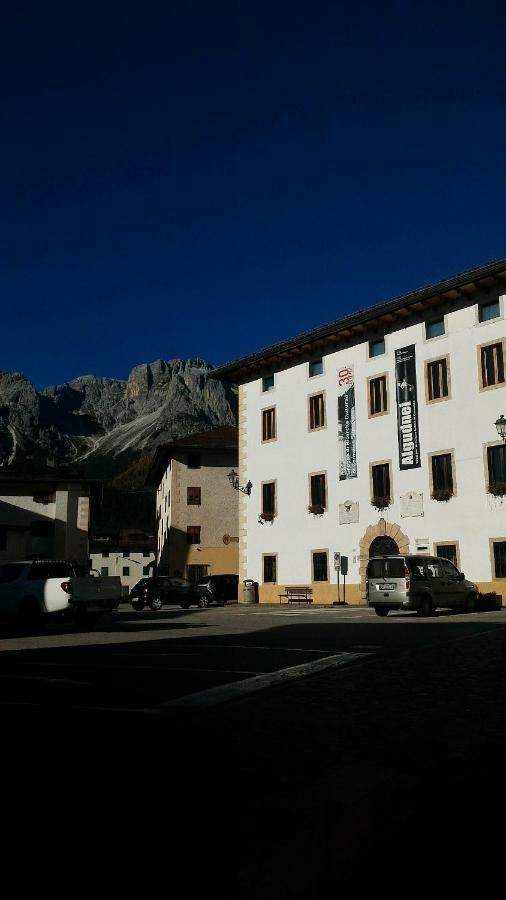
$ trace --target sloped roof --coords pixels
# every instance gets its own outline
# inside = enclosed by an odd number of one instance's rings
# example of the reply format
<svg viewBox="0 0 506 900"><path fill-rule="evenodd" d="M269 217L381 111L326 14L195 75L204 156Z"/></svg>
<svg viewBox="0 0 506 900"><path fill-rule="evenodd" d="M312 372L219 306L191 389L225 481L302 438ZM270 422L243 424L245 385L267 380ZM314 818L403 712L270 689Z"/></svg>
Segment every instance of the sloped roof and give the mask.
<svg viewBox="0 0 506 900"><path fill-rule="evenodd" d="M224 426L196 433L178 439L164 446L168 447L189 446L208 449L213 448L217 449L224 448L233 448L238 446L238 428L235 426Z"/></svg>
<svg viewBox="0 0 506 900"><path fill-rule="evenodd" d="M457 301L478 291L491 289L501 283L506 291L506 259L489 262L484 265L421 288L357 312L349 314L337 320L238 359L209 372L210 378L234 382L246 381L256 378L262 369L295 362L302 354L332 352L351 338L363 336L367 325L385 330L393 323L405 319L412 313L434 308L450 301Z"/></svg>
<svg viewBox="0 0 506 900"><path fill-rule="evenodd" d="M158 486L170 458L178 450L185 449L197 452L201 450L208 452L223 450L231 450L238 451L238 428L234 426L223 426L218 428L192 434L163 445L157 448L151 465L146 476L145 485Z"/></svg>

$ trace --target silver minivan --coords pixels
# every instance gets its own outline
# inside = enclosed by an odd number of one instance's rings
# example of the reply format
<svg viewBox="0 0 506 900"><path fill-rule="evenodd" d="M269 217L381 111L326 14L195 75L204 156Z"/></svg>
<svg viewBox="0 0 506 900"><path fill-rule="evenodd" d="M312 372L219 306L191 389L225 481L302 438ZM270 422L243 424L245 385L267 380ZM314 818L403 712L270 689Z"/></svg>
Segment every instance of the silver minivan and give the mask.
<svg viewBox="0 0 506 900"><path fill-rule="evenodd" d="M430 616L438 608L458 608L471 613L477 608L480 593L476 584L467 580L464 575L447 559L438 557L426 557L410 555L398 556L380 556L370 558L367 566L366 587L367 604L380 616L386 616L390 610L416 610L420 616Z"/></svg>

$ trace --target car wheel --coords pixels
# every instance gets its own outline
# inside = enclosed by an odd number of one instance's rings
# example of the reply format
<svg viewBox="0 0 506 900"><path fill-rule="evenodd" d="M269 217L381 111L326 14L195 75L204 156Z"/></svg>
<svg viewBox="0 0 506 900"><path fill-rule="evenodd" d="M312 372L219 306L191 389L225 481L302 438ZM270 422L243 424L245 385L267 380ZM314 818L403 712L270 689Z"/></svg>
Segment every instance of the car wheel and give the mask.
<svg viewBox="0 0 506 900"><path fill-rule="evenodd" d="M149 605L152 611L159 611L162 607L163 605L162 600L158 597L154 597L149 600Z"/></svg>
<svg viewBox="0 0 506 900"><path fill-rule="evenodd" d="M201 608L205 608L208 607L209 603L209 598L205 595L200 595L197 601L197 605Z"/></svg>
<svg viewBox="0 0 506 900"><path fill-rule="evenodd" d="M374 607L376 615L377 615L381 617L385 617L388 615L389 609L388 607L381 606L378 606Z"/></svg>
<svg viewBox="0 0 506 900"><path fill-rule="evenodd" d="M476 596L473 594L469 594L466 600L465 608L467 613L474 613L477 608Z"/></svg>
<svg viewBox="0 0 506 900"><path fill-rule="evenodd" d="M434 611L433 606L432 600L429 596L425 596L421 598L420 605L418 611L418 615L422 617L428 617L432 616Z"/></svg>
<svg viewBox="0 0 506 900"><path fill-rule="evenodd" d="M185 610L189 609L190 605L190 602L186 601L180 603L181 608Z"/></svg>
<svg viewBox="0 0 506 900"><path fill-rule="evenodd" d="M141 600L134 600L130 602L134 610L140 611L144 609L145 605L145 603Z"/></svg>

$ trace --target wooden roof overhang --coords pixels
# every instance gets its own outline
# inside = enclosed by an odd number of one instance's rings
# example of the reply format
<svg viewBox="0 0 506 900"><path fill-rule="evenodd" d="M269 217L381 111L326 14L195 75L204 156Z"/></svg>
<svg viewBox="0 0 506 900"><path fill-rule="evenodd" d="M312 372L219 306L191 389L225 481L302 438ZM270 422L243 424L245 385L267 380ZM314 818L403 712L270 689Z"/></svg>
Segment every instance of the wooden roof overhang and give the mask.
<svg viewBox="0 0 506 900"><path fill-rule="evenodd" d="M506 260L499 260L409 293L351 315L239 359L213 370L208 377L238 383L254 380L267 370L295 364L298 360L316 354L323 355L375 331L383 331L417 314L422 314L452 302L460 302L477 293L488 293L501 286L506 287Z"/></svg>

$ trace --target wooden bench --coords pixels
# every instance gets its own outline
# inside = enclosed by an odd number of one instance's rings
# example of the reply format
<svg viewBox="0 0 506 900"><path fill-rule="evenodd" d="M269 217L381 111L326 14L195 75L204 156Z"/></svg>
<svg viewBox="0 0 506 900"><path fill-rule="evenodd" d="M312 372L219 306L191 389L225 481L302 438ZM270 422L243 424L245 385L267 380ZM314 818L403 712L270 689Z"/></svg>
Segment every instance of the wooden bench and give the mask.
<svg viewBox="0 0 506 900"><path fill-rule="evenodd" d="M282 600L286 598L287 603L298 602L305 602L309 604L313 602L313 590L311 587L303 586L287 586L285 589L285 593L279 595L279 602L282 603Z"/></svg>

